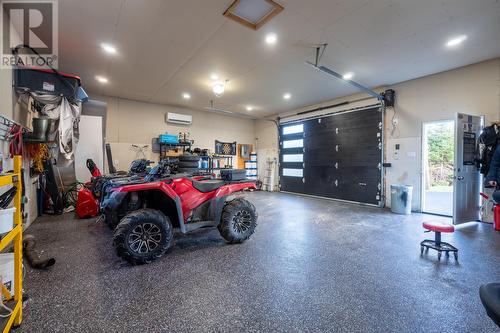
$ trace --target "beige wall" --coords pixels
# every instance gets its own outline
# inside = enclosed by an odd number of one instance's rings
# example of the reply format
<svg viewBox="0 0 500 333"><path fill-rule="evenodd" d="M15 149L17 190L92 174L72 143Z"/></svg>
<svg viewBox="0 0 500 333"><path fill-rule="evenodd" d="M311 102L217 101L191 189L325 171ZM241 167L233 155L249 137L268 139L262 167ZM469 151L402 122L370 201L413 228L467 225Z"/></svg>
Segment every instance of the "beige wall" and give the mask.
<svg viewBox="0 0 500 333"><path fill-rule="evenodd" d="M162 133L177 134L181 132L189 132L195 142L193 147L214 150L215 140L248 144L254 144L254 121L251 119L232 117L209 112L185 109L164 105L136 101L113 97L90 94L92 99L106 102L108 106L108 111L106 131L106 142L110 143L112 147L113 158L118 169L127 170L131 161L138 157L135 151L131 149L131 144L142 145L149 145L147 157L157 161L159 156L151 153L151 139ZM167 112L190 114L194 117L192 125L174 125L165 122L165 116Z"/></svg>
<svg viewBox="0 0 500 333"><path fill-rule="evenodd" d="M258 157L258 172L260 180L270 183L274 190L278 190L277 186L278 184L278 168L277 164L278 160L277 158L278 154L278 131L275 122L268 120L258 119L260 120L255 120L255 134L256 150ZM273 177L270 179L264 179L267 169L271 170L269 177ZM268 161L272 161L274 164L268 164Z"/></svg>
<svg viewBox="0 0 500 333"><path fill-rule="evenodd" d="M391 109L386 113L386 162L392 163L392 167L386 169L386 185L397 183L410 184L414 185L413 210L420 210L421 164L421 134L423 122L439 120L454 119L455 113L460 112L475 115L485 115L487 122L500 118L500 58L498 58L449 71L393 85L389 87L396 91L396 107L399 124L392 136L390 129L390 120L393 114ZM276 130L260 119L255 126L256 136L261 142L273 139L273 143L266 142L265 146L271 146L276 144L277 136ZM367 96L363 94L355 94L281 114L281 116L340 102ZM370 100L317 113L318 114L364 105L373 104L376 100ZM394 145L400 143L401 153L398 161L393 158ZM380 87L377 91L384 91ZM389 193L386 191L387 198Z"/></svg>

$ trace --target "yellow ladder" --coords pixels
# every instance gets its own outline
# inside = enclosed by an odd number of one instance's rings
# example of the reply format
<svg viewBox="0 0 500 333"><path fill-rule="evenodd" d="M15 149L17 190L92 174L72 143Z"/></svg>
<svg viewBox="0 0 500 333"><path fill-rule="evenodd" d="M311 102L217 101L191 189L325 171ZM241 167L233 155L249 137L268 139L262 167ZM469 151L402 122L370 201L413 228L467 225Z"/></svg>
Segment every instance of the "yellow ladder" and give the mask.
<svg viewBox="0 0 500 333"><path fill-rule="evenodd" d="M2 285L2 295L6 301L14 300L15 304L11 314L7 321L3 330L4 333L9 332L12 326L19 326L22 321L22 261L23 257L22 242L22 216L21 207L22 185L21 180L22 158L21 156L14 156L14 172L3 175L0 176L0 187L11 185L16 186L17 190L13 203L16 209L14 216L14 227L10 232L3 236L0 242L0 251L3 251L12 241L14 249L14 295L11 295L4 285Z"/></svg>

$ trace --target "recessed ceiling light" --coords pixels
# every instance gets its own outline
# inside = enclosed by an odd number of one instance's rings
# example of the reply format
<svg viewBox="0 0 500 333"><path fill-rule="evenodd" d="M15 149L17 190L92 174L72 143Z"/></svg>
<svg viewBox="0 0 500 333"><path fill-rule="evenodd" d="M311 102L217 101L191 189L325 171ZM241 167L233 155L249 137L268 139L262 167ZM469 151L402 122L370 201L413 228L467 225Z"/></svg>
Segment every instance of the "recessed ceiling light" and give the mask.
<svg viewBox="0 0 500 333"><path fill-rule="evenodd" d="M95 78L98 82L103 83L108 83L108 79L102 76L96 76Z"/></svg>
<svg viewBox="0 0 500 333"><path fill-rule="evenodd" d="M461 36L457 36L447 41L446 46L449 47L453 47L457 46L462 43L467 39L467 36L465 35L459 35Z"/></svg>
<svg viewBox="0 0 500 333"><path fill-rule="evenodd" d="M105 43L101 43L101 47L106 53L111 54L116 54L117 52L116 48L113 46L109 44Z"/></svg>
<svg viewBox="0 0 500 333"><path fill-rule="evenodd" d="M210 75L211 80L218 80L219 78L219 76L217 74L213 73Z"/></svg>
<svg viewBox="0 0 500 333"><path fill-rule="evenodd" d="M353 72L348 72L344 74L343 77L344 80L349 80L353 78L354 74Z"/></svg>
<svg viewBox="0 0 500 333"><path fill-rule="evenodd" d="M252 111L253 109L253 107L251 106L247 106L246 109L248 111Z"/></svg>
<svg viewBox="0 0 500 333"><path fill-rule="evenodd" d="M192 96L188 93L186 92L182 94L182 97L185 99L190 99L191 97Z"/></svg>
<svg viewBox="0 0 500 333"><path fill-rule="evenodd" d="M286 93L283 95L283 99L287 100L291 98L291 94L290 93Z"/></svg>
<svg viewBox="0 0 500 333"><path fill-rule="evenodd" d="M277 41L277 35L274 33L270 33L268 34L267 34L265 38L265 42L268 44L275 44Z"/></svg>

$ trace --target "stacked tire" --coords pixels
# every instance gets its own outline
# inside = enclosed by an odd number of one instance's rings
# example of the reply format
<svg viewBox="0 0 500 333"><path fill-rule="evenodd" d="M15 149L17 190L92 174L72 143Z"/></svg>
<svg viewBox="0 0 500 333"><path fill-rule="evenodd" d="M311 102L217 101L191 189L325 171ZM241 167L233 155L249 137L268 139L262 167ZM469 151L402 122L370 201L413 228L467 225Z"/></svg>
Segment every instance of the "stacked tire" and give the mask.
<svg viewBox="0 0 500 333"><path fill-rule="evenodd" d="M199 171L199 165L200 157L196 155L188 154L184 154L179 156L179 160L178 171L181 173L194 173Z"/></svg>

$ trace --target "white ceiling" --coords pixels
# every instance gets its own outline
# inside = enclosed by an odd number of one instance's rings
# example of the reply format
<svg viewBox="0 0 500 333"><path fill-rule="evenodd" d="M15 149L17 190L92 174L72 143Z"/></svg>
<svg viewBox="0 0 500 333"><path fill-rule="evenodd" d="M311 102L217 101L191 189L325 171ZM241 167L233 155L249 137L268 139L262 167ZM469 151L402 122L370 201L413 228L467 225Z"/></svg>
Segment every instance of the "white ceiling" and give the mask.
<svg viewBox="0 0 500 333"><path fill-rule="evenodd" d="M354 71L354 80L368 86L379 86L408 80L500 56L500 2L496 0L282 0L285 10L258 31L254 31L226 18L221 14L234 0L184 0L180 1L150 0L59 0L59 64L60 70L81 75L85 88L90 92L144 101L203 109L212 98L210 73L215 72L221 77L230 80L222 97L215 99L216 106L256 117L260 117L317 103L356 92L354 88L314 70L304 64L306 60L314 60L314 44L329 43L321 64L340 72ZM448 38L465 33L469 37L463 45L455 49L449 49L444 46ZM105 55L98 45L105 41L116 46L118 54L114 56ZM271 46L264 43L264 36L274 31L279 37L277 45ZM95 79L96 74L109 78L109 84L100 84ZM182 92L189 92L193 97L187 101L182 98ZM293 97L286 102L281 96L289 91ZM247 105L255 106L251 113L244 110Z"/></svg>

